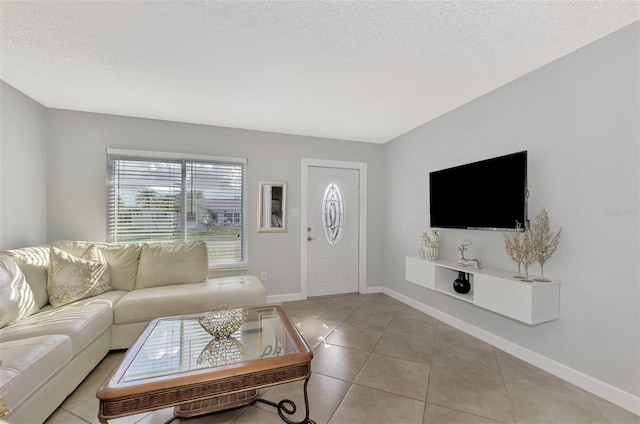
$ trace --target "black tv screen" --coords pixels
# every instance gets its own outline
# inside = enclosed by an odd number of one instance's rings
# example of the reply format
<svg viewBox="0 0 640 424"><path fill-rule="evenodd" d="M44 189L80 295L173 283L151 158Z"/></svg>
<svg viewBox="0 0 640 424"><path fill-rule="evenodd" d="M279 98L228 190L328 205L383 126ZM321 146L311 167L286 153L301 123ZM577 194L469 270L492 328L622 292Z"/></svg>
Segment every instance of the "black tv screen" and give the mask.
<svg viewBox="0 0 640 424"><path fill-rule="evenodd" d="M484 229L492 230L514 229L517 221L523 226L527 219L527 151L520 152L467 164L430 173L430 226L436 228Z"/></svg>

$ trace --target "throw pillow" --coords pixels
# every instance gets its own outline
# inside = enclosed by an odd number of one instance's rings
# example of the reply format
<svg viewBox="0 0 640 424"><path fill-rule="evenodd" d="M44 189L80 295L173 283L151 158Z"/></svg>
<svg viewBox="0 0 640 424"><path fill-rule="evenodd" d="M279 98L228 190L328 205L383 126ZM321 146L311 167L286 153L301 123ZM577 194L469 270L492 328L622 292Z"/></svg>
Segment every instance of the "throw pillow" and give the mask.
<svg viewBox="0 0 640 424"><path fill-rule="evenodd" d="M78 257L89 247L93 244L100 250L107 262L109 270L110 284L113 290L121 290L130 291L134 289L135 285L139 259L142 243L111 243L80 241L72 241L65 240L53 242L51 245Z"/></svg>
<svg viewBox="0 0 640 424"><path fill-rule="evenodd" d="M91 244L79 258L53 246L51 248L51 257L47 288L49 296L49 303L55 308L75 301L94 296L112 290L106 261L97 246Z"/></svg>
<svg viewBox="0 0 640 424"><path fill-rule="evenodd" d="M16 263L11 258L4 254L0 254L0 328L12 322L17 321L30 315L38 311L39 308L35 301L34 295L23 273Z"/></svg>
<svg viewBox="0 0 640 424"><path fill-rule="evenodd" d="M37 306L41 309L48 304L47 282L50 257L50 245L38 245L40 246L20 248L11 250L6 250L2 252L12 258L20 268L32 290Z"/></svg>
<svg viewBox="0 0 640 424"><path fill-rule="evenodd" d="M208 255L206 243L202 241L179 243L144 243L140 255L136 280L136 289L186 283L194 283L206 281L208 274Z"/></svg>

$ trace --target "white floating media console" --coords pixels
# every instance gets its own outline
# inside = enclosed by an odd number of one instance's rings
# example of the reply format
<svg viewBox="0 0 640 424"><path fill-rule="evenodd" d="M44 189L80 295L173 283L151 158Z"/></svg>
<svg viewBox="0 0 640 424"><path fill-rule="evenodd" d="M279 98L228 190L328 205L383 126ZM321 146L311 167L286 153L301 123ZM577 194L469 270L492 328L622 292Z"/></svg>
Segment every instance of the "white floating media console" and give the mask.
<svg viewBox="0 0 640 424"><path fill-rule="evenodd" d="M489 268L477 269L467 268L457 265L451 260L440 259L434 262L415 257L406 257L406 280L413 283L459 299L473 304L477 306L531 325L539 324L559 318L559 312L560 282L556 280L549 282L523 282L513 277L513 272ZM452 284L457 277L459 271L467 273L471 284L471 291L466 294L461 294L454 291Z"/></svg>

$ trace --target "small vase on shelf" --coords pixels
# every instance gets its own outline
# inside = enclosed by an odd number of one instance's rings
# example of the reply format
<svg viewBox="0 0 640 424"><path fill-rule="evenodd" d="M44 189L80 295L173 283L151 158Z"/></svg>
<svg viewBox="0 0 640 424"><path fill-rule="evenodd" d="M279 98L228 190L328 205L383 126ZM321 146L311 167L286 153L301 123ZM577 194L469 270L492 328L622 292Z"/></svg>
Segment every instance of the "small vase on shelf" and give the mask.
<svg viewBox="0 0 640 424"><path fill-rule="evenodd" d="M469 292L471 288L470 282L467 277L466 278L465 272L459 271L458 274L458 278L454 280L453 285L454 290L458 293L463 294L465 294Z"/></svg>
<svg viewBox="0 0 640 424"><path fill-rule="evenodd" d="M427 234L424 232L420 234L418 241L418 253L421 258L426 258L426 252L428 244L428 238Z"/></svg>
<svg viewBox="0 0 640 424"><path fill-rule="evenodd" d="M439 256L439 241L438 230L432 230L432 234L429 240L428 247L427 245L426 259L433 261L437 260Z"/></svg>
<svg viewBox="0 0 640 424"><path fill-rule="evenodd" d="M426 232L422 232L419 237L418 244L418 252L420 257L426 259L430 261L434 261L438 259L439 255L439 243L438 230L432 230L432 234L430 238Z"/></svg>

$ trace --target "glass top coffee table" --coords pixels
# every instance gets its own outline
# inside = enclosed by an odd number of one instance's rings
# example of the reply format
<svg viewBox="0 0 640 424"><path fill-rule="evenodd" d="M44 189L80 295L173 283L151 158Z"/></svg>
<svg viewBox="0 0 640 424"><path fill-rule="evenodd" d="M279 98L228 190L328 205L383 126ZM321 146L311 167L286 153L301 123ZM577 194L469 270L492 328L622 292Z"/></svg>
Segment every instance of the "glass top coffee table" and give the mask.
<svg viewBox="0 0 640 424"><path fill-rule="evenodd" d="M203 314L168 317L153 320L126 354L121 363L100 387L96 395L100 402L98 417L102 424L111 419L174 406L174 417L189 417L241 406L258 401L275 406L284 422L293 423L287 416L296 412L296 405L291 401L286 399L276 403L257 398L259 389L290 382L304 380L305 418L300 423L314 423L309 418L307 384L310 377L313 354L295 326L280 306L248 307L248 316L238 331L226 338L214 338L201 327L196 318Z"/></svg>

